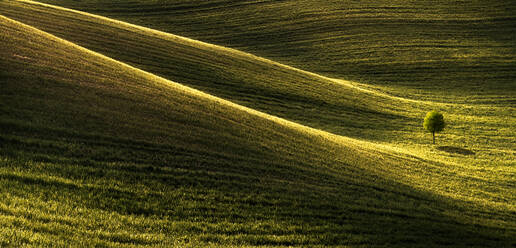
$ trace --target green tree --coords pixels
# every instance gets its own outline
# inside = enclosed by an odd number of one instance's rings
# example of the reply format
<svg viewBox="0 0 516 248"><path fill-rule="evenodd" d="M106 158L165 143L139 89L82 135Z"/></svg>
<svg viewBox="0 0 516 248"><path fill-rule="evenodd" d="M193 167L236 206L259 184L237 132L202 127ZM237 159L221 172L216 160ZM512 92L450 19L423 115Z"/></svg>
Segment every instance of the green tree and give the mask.
<svg viewBox="0 0 516 248"><path fill-rule="evenodd" d="M436 132L440 132L445 128L446 124L444 121L444 118L442 114L434 110L435 111L428 112L424 120L423 127L428 131L432 133L433 140L433 144L435 144L435 134Z"/></svg>

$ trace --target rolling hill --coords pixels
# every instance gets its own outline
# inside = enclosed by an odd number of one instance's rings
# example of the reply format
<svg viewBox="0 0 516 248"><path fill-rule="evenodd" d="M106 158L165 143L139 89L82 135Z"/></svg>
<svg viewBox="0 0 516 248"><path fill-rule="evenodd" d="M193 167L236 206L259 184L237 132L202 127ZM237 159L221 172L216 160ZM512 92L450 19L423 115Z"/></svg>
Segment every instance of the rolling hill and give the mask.
<svg viewBox="0 0 516 248"><path fill-rule="evenodd" d="M453 161L457 163L490 167L493 163L505 165L514 164L516 145L511 141L516 135L516 130L510 127L516 120L516 107L504 102L506 91L499 91L497 95L491 95L494 100L488 105L443 104L397 98L369 89L369 85L328 78L224 47L216 46L90 14L27 1L5 1L0 3L0 9L4 15L36 27L90 49L149 72L184 84L248 107L312 127L341 135L395 145L404 149L411 148L416 156L437 156L438 161ZM426 112L436 108L445 112L450 123L444 142L452 146L465 146L478 151L477 156L457 159L445 152L435 152L428 154L428 139L421 131L421 121Z"/></svg>
<svg viewBox="0 0 516 248"><path fill-rule="evenodd" d="M2 204L0 210L0 237L3 245L30 244L34 245L117 246L321 246L432 246L497 247L514 245L516 228L514 185L514 145L509 142L514 136L514 108L509 106L442 104L398 98L370 89L367 85L329 78L238 51L83 13L27 2L1 1L1 14L26 24L0 17L1 36L0 149ZM456 123L445 140L451 144L472 143L478 156L470 157L424 150L429 147L420 141L418 114L436 106L450 112L449 118ZM477 137L465 140L464 129ZM417 147L411 151L406 142ZM333 133L359 138L347 138Z"/></svg>
<svg viewBox="0 0 516 248"><path fill-rule="evenodd" d="M309 0L265 1L240 1L222 0L210 1L170 0L159 1L63 0L42 0L46 2L94 13L207 42L235 48L303 69L328 76L373 84L394 94L415 99L426 99L443 102L492 103L506 103L514 105L516 92L514 84L516 61L516 3L510 0L422 1L398 0L394 1L384 0L370 2L358 1L313 1Z"/></svg>

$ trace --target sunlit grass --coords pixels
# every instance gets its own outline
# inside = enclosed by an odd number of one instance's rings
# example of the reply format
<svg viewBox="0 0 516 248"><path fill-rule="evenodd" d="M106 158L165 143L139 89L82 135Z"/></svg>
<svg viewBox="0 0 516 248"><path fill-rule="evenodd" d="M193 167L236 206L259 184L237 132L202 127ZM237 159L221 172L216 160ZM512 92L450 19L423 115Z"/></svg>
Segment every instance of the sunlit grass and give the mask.
<svg viewBox="0 0 516 248"><path fill-rule="evenodd" d="M514 170L514 144L509 142L513 137L514 108L508 107L444 104L403 99L374 91L363 90L364 86L352 82L340 84L335 80L299 70L235 51L179 38L177 43L167 35L119 23L104 26L91 16L83 34L106 30L128 30L128 37L149 43L153 35L164 41L154 48L167 49L182 44L194 44L181 55L192 56L188 61L206 61L196 68L202 73L204 68L227 63L227 67L219 67L223 76L203 85L197 84L213 75L205 73L187 84L231 100L227 101L143 71L133 59L130 66L8 19L1 18L2 59L0 116L1 160L0 180L2 192L0 234L4 243L41 245L58 244L124 246L246 246L250 245L309 246L325 245L378 246L508 246L514 244L515 221ZM74 33L61 28L81 22L82 14L46 9L47 15L3 1L2 8L8 14L59 33L65 37ZM430 145L431 137L422 131L422 116L433 107L443 111L451 127L438 136L438 144L468 148L475 152L475 156L448 154ZM107 46L100 52L143 61L141 68L157 69L146 64L159 57L140 57L130 51L118 51ZM271 95L260 93L239 95L235 83L245 78L248 89L271 89ZM374 119L376 114L398 114L400 118L384 124L385 118ZM100 49L101 45L89 44L86 34L75 41ZM54 22L63 15L73 15L72 21ZM163 69L154 73L170 76L174 69ZM185 81L198 70L176 76ZM231 83L221 87L222 77ZM100 40L109 44L109 35ZM242 61L247 65L237 70ZM341 109L341 116L332 116ZM290 99L281 93L294 95Z"/></svg>
<svg viewBox="0 0 516 248"><path fill-rule="evenodd" d="M183 0L139 1L85 0L81 1L61 0L40 0L45 2L81 10L180 35L249 52L303 69L332 77L358 81L379 86L397 95L414 99L426 99L438 101L483 104L494 103L508 106L514 103L516 94L514 84L516 60L514 43L516 32L513 18L516 13L514 3L491 0L469 0L460 2L443 0L433 1L383 0L366 2L345 0L339 1L292 0L286 1L253 1L239 2L220 0L210 2Z"/></svg>
<svg viewBox="0 0 516 248"><path fill-rule="evenodd" d="M13 17L89 48L153 73L171 79L257 110L294 121L304 125L341 135L380 142L409 144L407 147L428 143L421 128L421 123L424 113L437 108L444 112L450 122L449 129L443 133L443 138L455 137L448 140L446 145L458 146L466 143L479 149L493 149L500 145L510 145L509 150L514 148L514 144L506 141L515 135L509 124L514 121L514 106L495 106L503 97L489 105L440 104L426 101L408 100L378 92L375 88L367 90L368 85L333 79L302 71L251 55L222 47L215 46L148 29L95 16L31 4L21 4L14 1L4 3L4 11ZM512 161L512 154L505 152L506 161ZM488 124L483 121L490 118ZM80 28L81 33L74 32ZM486 147L489 143L495 146ZM119 49L120 45L126 49Z"/></svg>

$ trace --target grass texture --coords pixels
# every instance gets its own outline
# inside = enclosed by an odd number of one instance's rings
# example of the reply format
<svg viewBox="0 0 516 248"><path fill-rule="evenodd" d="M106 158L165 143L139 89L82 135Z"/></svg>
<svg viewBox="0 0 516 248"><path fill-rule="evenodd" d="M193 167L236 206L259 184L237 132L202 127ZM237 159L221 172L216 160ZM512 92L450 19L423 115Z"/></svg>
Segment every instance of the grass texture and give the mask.
<svg viewBox="0 0 516 248"><path fill-rule="evenodd" d="M48 32L44 32L8 18L0 17L1 40L0 105L0 238L2 246L176 246L181 247L218 246L313 246L499 247L515 245L516 223L514 154L514 106L470 105L409 100L384 94L367 85L325 77L245 53L91 15L27 2L1 1L1 14ZM435 107L446 110L453 125L440 142L452 148L433 149L429 144L431 137L422 135L419 115ZM474 156L449 152L465 145L475 152ZM505 91L496 95L503 99Z"/></svg>
<svg viewBox="0 0 516 248"><path fill-rule="evenodd" d="M394 94L415 99L425 99L446 102L477 103L496 102L514 105L516 92L514 85L516 61L516 3L510 0L422 1L397 0L363 1L315 1L311 0L265 1L237 1L224 0L208 1L172 0L155 1L85 0L81 1L61 0L42 0L46 2L94 13L180 35L249 52L296 67L328 76L372 84Z"/></svg>
<svg viewBox="0 0 516 248"><path fill-rule="evenodd" d="M1 2L0 7L5 15L41 29L95 51L149 72L257 110L336 134L406 147L416 147L416 152L428 150L429 138L422 131L421 122L427 112L436 108L444 112L450 124L444 142L449 145L474 149L478 155L473 160L465 159L467 164L491 164L495 161L505 164L515 161L516 144L509 142L516 134L512 126L516 119L516 110L514 106L503 102L505 91L499 91L489 104L480 105L448 103L444 104L392 97L375 90L371 91L369 85L334 79L294 68L235 50L209 44L97 16L24 1ZM449 156L442 157L438 160L450 160ZM439 155L448 155L434 150Z"/></svg>

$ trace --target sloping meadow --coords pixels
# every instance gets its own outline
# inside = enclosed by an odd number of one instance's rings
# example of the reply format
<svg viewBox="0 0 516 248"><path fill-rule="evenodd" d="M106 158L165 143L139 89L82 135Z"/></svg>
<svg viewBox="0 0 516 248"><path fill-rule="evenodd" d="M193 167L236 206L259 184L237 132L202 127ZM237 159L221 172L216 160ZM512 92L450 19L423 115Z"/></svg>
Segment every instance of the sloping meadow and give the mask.
<svg viewBox="0 0 516 248"><path fill-rule="evenodd" d="M515 27L516 4L509 0L426 1L384 0L364 2L347 0L339 1L290 0L286 1L232 1L228 0L206 1L175 0L153 1L134 1L88 0L82 1L60 0L42 0L45 2L98 14L211 43L239 49L286 64L324 75L372 84L394 94L409 98L430 100L442 102L507 105L514 105L516 94L514 84L516 62Z"/></svg>
<svg viewBox="0 0 516 248"><path fill-rule="evenodd" d="M515 106L500 103L506 91L491 95L494 100L485 105L471 104L441 103L400 98L381 92L368 85L342 80L333 79L292 67L236 50L210 44L159 31L77 11L28 1L0 1L0 9L3 14L110 57L152 73L262 112L290 120L314 128L340 135L378 143L414 156L446 164L441 170L450 171L481 178L485 185L500 184L507 188L515 175L514 168L516 143L512 142L516 136L512 123L516 122ZM426 112L437 109L443 111L448 125L443 134L437 136L437 143L450 149L442 149L432 146L430 134L424 132L421 124ZM470 151L469 155L450 152L458 149ZM396 172L400 168L388 169ZM443 188L436 182L436 188Z"/></svg>
<svg viewBox="0 0 516 248"><path fill-rule="evenodd" d="M458 201L397 182L395 175L383 169L403 164L412 168L429 165L440 166L396 153L388 153L366 143L325 133L255 111L183 86L115 61L17 22L0 17L1 57L0 96L0 237L2 245L131 246L236 246L259 245L308 246L312 245L415 246L442 245L467 246L505 246L514 241L514 211L501 203L497 211L482 208L474 204Z"/></svg>

